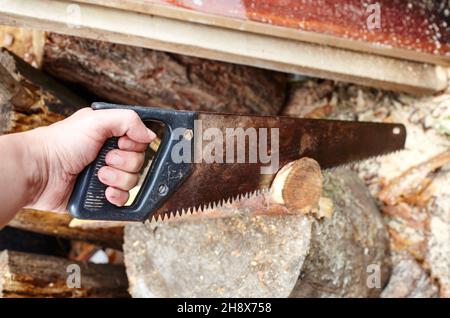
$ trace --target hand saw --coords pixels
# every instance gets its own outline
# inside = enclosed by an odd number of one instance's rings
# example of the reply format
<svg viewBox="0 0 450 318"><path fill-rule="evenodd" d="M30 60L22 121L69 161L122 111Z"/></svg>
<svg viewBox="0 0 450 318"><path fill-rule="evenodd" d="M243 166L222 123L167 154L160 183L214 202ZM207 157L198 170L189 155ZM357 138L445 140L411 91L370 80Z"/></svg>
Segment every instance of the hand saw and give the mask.
<svg viewBox="0 0 450 318"><path fill-rule="evenodd" d="M191 111L181 111L158 108L118 105L102 103L93 103L93 110L120 108L134 110L144 122L157 121L164 124L165 132L161 143L135 200L130 206L118 207L108 202L105 197L106 186L99 181L97 173L100 168L105 165L105 157L108 152L117 147L117 137L110 138L101 149L98 156L78 177L67 208L74 217L82 219L136 221L143 221L149 218L160 219L193 209L198 210L256 191L269 188L278 168L301 157L309 157L314 159L325 169L399 150L404 147L406 135L405 127L400 124L377 123L267 116L242 115ZM267 158L271 159L269 168Z"/></svg>

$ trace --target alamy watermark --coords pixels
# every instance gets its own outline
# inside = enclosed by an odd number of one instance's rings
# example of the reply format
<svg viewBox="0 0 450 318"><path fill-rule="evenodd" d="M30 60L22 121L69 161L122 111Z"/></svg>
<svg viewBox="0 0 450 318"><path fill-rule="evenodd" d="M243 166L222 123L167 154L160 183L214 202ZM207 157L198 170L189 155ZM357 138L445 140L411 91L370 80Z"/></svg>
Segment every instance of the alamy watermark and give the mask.
<svg viewBox="0 0 450 318"><path fill-rule="evenodd" d="M172 133L172 140L178 140L172 149L171 156L174 163L225 163L229 164L236 163L261 163L260 174L273 174L277 172L279 167L279 128L258 128L250 127L242 128L238 127L221 129L214 127L203 129L203 124L202 120L195 120L193 131L182 128L176 128Z"/></svg>
<svg viewBox="0 0 450 318"><path fill-rule="evenodd" d="M378 288L376 289L381 289L381 268L380 264L369 264L366 269L367 274L366 285L366 286L371 289Z"/></svg>
<svg viewBox="0 0 450 318"><path fill-rule="evenodd" d="M81 23L82 15L81 8L79 5L75 4L71 4L66 7L66 24L68 28L79 28L81 27Z"/></svg>
<svg viewBox="0 0 450 318"><path fill-rule="evenodd" d="M66 273L68 274L66 280L66 286L69 288L73 289L77 289L81 288L81 269L79 265L77 264L69 264L66 269Z"/></svg>
<svg viewBox="0 0 450 318"><path fill-rule="evenodd" d="M376 29L380 29L381 27L381 7L380 3L376 2L377 3L369 4L367 5L366 12L367 17L366 22L367 29L370 31Z"/></svg>

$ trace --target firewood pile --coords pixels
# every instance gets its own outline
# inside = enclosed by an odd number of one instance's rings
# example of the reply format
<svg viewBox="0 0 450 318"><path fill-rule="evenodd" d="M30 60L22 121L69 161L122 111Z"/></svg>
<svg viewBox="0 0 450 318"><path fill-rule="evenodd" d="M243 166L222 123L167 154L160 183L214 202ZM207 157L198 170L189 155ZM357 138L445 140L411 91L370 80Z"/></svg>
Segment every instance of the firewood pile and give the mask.
<svg viewBox="0 0 450 318"><path fill-rule="evenodd" d="M208 111L260 114L279 114L302 117L402 123L407 127L408 138L405 151L327 171L322 170L314 160L304 157L280 169L270 190L253 197L245 197L208 211L207 215L195 214L163 222L134 223L81 221L64 214L26 209L21 210L8 226L0 231L0 297L450 297L450 89L431 96L415 96L339 82L309 78L233 64L58 34L8 27L0 27L0 134L20 132L59 121L94 101ZM73 275L79 270L82 281L78 287Z"/></svg>

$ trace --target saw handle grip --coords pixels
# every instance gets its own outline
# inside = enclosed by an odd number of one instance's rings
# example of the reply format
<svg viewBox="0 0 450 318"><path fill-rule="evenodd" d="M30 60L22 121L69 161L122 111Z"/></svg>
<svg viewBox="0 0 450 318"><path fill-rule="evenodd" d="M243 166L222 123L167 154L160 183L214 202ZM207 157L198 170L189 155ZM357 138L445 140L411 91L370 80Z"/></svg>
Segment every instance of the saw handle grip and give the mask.
<svg viewBox="0 0 450 318"><path fill-rule="evenodd" d="M191 162L175 162L171 155L173 147L180 142L189 142L193 147L193 140L183 140L184 132L189 129L193 132L196 113L187 111L179 111L157 108L110 104L104 103L95 103L91 106L94 110L109 109L130 109L136 112L143 121L155 121L162 122L166 128L163 139L156 154L153 158L152 163L134 202L129 206L119 207L112 204L105 197L106 186L98 178L98 170L105 165L105 156L111 150L117 148L118 137L114 137L107 140L101 149L96 159L83 170L78 176L68 204L68 211L75 217L80 219L126 221L143 221L150 217L167 199L191 172Z"/></svg>

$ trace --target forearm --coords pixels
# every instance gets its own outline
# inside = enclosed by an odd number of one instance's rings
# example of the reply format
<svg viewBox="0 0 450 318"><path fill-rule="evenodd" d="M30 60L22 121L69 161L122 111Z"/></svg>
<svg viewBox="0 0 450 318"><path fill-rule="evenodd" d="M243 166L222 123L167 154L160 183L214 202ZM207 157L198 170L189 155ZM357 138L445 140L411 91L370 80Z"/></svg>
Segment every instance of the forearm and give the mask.
<svg viewBox="0 0 450 318"><path fill-rule="evenodd" d="M21 208L31 204L41 189L42 171L46 171L41 166L46 163L41 159L42 146L34 136L32 131L29 132L0 136L0 228L7 224Z"/></svg>

